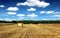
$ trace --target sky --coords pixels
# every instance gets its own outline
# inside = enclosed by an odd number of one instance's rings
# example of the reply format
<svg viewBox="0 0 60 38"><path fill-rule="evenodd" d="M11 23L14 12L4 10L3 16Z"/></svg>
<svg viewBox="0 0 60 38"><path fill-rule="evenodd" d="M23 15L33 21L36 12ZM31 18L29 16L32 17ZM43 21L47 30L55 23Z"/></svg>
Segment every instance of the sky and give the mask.
<svg viewBox="0 0 60 38"><path fill-rule="evenodd" d="M0 20L12 21L13 20L60 20L60 0L0 0Z"/></svg>

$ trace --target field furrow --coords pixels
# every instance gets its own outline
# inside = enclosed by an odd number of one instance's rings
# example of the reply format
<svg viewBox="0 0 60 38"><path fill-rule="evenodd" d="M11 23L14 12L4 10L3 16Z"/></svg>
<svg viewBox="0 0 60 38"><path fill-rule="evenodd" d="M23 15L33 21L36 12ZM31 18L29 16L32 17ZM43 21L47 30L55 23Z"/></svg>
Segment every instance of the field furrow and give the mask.
<svg viewBox="0 0 60 38"><path fill-rule="evenodd" d="M8 24L8 25L7 24L4 24L4 25L2 24L0 25L0 27L1 29L0 29L0 38L60 38L60 28L59 27L60 27L60 25L58 24L55 25L55 24L40 24L39 26L38 24L24 24L23 27L20 26L20 27L17 27L17 24ZM1 25L3 25L2 27ZM6 25L4 26L4 25ZM8 26L8 25L10 25Z"/></svg>

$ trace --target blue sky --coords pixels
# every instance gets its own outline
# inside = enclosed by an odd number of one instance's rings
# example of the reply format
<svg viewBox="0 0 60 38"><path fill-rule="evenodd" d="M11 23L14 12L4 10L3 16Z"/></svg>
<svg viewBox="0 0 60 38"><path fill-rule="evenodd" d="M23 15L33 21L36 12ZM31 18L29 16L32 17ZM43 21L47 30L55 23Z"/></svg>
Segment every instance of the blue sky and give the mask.
<svg viewBox="0 0 60 38"><path fill-rule="evenodd" d="M60 20L60 0L0 0L0 20L12 21L13 20Z"/></svg>

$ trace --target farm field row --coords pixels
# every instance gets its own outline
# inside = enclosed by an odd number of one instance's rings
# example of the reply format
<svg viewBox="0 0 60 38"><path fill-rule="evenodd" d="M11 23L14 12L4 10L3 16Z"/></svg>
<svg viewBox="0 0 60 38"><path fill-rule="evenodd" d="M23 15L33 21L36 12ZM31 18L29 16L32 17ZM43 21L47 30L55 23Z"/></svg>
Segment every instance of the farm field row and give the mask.
<svg viewBox="0 0 60 38"><path fill-rule="evenodd" d="M18 28L17 24L12 24L14 23L10 24L8 24L2 23L4 24L0 24L0 38L60 38L60 24L23 24L23 27L19 26Z"/></svg>

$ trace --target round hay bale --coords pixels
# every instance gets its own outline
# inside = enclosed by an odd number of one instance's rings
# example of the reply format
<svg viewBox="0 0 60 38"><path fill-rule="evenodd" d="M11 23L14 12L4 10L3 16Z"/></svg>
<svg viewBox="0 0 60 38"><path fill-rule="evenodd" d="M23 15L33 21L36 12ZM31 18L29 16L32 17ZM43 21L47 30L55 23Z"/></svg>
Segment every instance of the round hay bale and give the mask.
<svg viewBox="0 0 60 38"><path fill-rule="evenodd" d="M17 23L18 28L19 27L23 27L23 23Z"/></svg>

